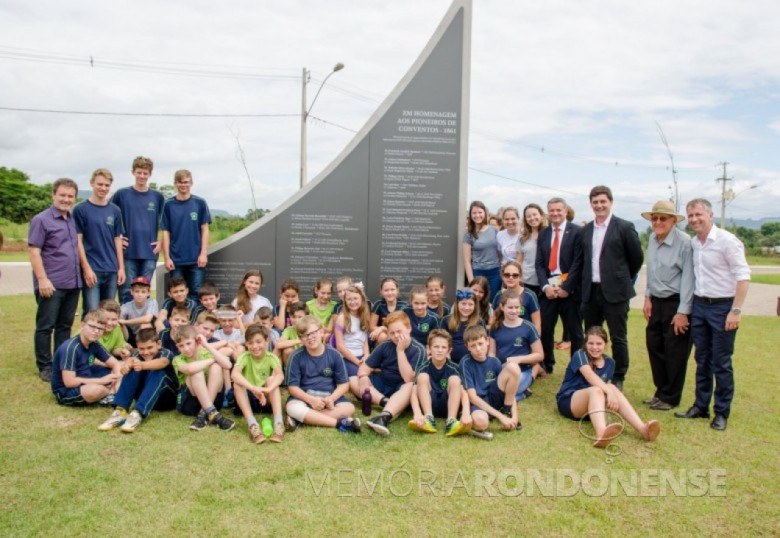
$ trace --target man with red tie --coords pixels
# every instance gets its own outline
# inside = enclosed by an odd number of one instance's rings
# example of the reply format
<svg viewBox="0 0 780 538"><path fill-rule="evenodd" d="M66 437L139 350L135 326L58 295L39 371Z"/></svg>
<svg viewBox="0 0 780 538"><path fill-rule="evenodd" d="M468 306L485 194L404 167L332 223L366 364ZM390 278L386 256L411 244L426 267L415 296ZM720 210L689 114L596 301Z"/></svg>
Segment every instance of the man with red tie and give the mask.
<svg viewBox="0 0 780 538"><path fill-rule="evenodd" d="M541 337L544 354L544 367L548 374L552 373L555 362L554 351L554 333L559 315L569 332L571 343L571 355L578 350L582 343L582 323L579 309L581 276L583 261L583 252L580 228L566 220L567 205L564 199L555 197L549 200L547 207L550 225L539 232L535 268L539 283L541 287L540 304L542 316L542 328Z"/></svg>

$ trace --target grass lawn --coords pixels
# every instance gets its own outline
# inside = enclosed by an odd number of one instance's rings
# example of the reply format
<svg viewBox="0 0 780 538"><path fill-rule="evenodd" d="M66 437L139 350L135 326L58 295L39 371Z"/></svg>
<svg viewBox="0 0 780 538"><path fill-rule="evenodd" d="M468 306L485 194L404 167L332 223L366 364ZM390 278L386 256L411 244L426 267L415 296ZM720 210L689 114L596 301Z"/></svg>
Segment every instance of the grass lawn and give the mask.
<svg viewBox="0 0 780 538"><path fill-rule="evenodd" d="M780 274L760 274L752 273L751 276L751 282L767 284L776 285L780 285Z"/></svg>
<svg viewBox="0 0 780 538"><path fill-rule="evenodd" d="M562 351L553 377L535 383L533 397L520 405L523 432L496 432L494 441L410 433L405 426L407 416L392 424L388 439L366 431L360 435L341 434L329 429L306 427L286 436L283 445L251 445L243 419L229 434L210 428L198 433L187 430L191 420L174 412L153 413L134 435L96 430L110 412L103 408L67 408L56 406L47 386L36 378L32 346L34 303L32 296L0 296L3 404L0 408L2 471L0 475L0 529L4 535L109 535L121 531L139 535L355 534L388 535L518 534L590 535L765 535L778 533L779 404L775 394L780 378L774 351L780 346L776 318L745 316L737 341L735 361L737 389L731 419L726 432L714 432L705 420L683 421L666 412L639 410L644 419L660 419L663 431L655 443L644 443L633 430L625 432L613 445L611 457L578 434L578 423L559 417L553 401L569 358ZM625 393L636 406L652 393L640 312L632 311L630 321L631 365ZM693 400L694 361L690 360L683 408ZM573 485L582 478L587 487Z"/></svg>

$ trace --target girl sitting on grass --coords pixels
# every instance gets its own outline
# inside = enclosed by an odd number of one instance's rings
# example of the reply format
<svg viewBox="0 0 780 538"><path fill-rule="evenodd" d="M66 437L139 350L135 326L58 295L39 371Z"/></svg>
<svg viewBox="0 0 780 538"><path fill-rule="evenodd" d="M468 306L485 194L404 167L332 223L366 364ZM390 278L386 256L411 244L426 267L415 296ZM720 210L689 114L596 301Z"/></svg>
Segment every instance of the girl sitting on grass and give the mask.
<svg viewBox="0 0 780 538"><path fill-rule="evenodd" d="M586 331L583 349L577 351L572 357L557 397L558 410L562 415L574 420L578 420L587 415L593 424L596 434L595 447L604 448L623 431L623 425L619 423L607 424L607 409L618 414L624 419L648 441L654 441L660 432L660 423L656 420L643 422L622 392L614 385L610 383L614 372L615 364L612 358L603 354L609 338L604 329L598 326L593 326Z"/></svg>

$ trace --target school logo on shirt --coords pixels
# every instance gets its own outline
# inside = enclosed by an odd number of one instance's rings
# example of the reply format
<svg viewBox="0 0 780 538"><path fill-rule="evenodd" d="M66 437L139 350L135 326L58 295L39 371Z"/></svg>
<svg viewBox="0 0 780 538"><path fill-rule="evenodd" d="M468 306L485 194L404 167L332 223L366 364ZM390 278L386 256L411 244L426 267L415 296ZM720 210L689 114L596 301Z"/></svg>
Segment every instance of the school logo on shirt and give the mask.
<svg viewBox="0 0 780 538"><path fill-rule="evenodd" d="M521 304L519 312L519 316L521 317L525 315L525 308Z"/></svg>
<svg viewBox="0 0 780 538"><path fill-rule="evenodd" d="M112 216L107 216L106 221L107 226L112 227L114 226L114 217Z"/></svg>
<svg viewBox="0 0 780 538"><path fill-rule="evenodd" d="M197 212L191 212L190 215L192 221L197 221Z"/></svg>
<svg viewBox="0 0 780 538"><path fill-rule="evenodd" d="M486 373L485 380L486 383L490 383L494 381L495 379L495 372L494 372L491 370L490 370Z"/></svg>
<svg viewBox="0 0 780 538"><path fill-rule="evenodd" d="M147 209L149 211L155 212L155 206L154 202L149 202Z"/></svg>
<svg viewBox="0 0 780 538"><path fill-rule="evenodd" d="M516 337L514 341L514 346L517 347L522 347L523 345L523 338L521 337Z"/></svg>
<svg viewBox="0 0 780 538"><path fill-rule="evenodd" d="M447 388L448 382L447 378L442 378L440 381L440 385L443 390L446 390Z"/></svg>
<svg viewBox="0 0 780 538"><path fill-rule="evenodd" d="M422 323L418 325L421 332L428 332L430 327L428 323Z"/></svg>
<svg viewBox="0 0 780 538"><path fill-rule="evenodd" d="M322 375L325 377L333 377L333 370L330 368L326 368L322 371Z"/></svg>

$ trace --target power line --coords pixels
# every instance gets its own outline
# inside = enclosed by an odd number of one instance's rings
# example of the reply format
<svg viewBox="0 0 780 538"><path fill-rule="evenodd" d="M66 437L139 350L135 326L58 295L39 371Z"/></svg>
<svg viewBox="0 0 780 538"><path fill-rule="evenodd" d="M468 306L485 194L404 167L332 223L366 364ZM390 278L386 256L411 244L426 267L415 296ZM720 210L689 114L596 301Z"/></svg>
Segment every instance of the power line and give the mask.
<svg viewBox="0 0 780 538"><path fill-rule="evenodd" d="M202 113L198 114L178 113L145 113L123 112L87 111L44 109L26 108L6 107L0 106L0 110L23 112L60 114L81 115L116 116L165 117L176 117L215 118L237 118L298 117L301 115L297 113L284 114L280 113L262 114L212 114Z"/></svg>

